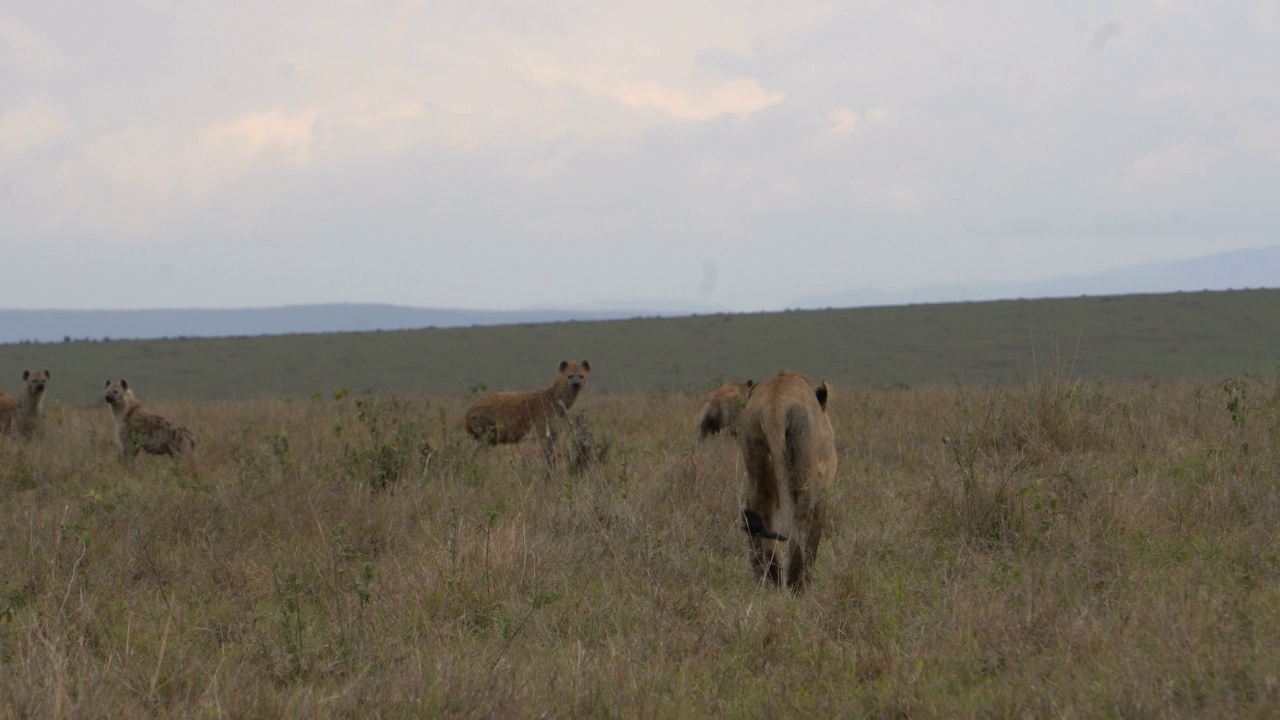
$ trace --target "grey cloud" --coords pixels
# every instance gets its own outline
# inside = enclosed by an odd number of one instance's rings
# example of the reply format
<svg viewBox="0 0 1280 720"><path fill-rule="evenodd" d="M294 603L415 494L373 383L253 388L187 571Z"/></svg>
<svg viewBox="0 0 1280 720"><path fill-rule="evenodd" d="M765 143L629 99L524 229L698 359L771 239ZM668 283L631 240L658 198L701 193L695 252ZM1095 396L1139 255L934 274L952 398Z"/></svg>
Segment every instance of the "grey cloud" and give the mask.
<svg viewBox="0 0 1280 720"><path fill-rule="evenodd" d="M1088 45L1089 49L1095 53L1099 53L1103 51L1111 40L1123 34L1124 30L1124 24L1117 21L1109 21L1101 24L1095 29L1089 40Z"/></svg>
<svg viewBox="0 0 1280 720"><path fill-rule="evenodd" d="M1280 183L1280 93L1271 77L1280 61L1276 30L1250 20L1252 9L1163 9L1150 3L952 5L855 3L791 24L698 5L692 10L741 30L700 48L670 48L658 33L591 44L590 15L574 30L565 13L526 5L391 18L353 8L336 15L302 3L212 9L89 6L78 23L65 22L71 3L25 3L21 19L64 58L56 70L0 65L0 80L66 109L67 134L10 164L0 202L0 235L49 244L67 256L92 258L106 249L137 264L173 267L172 278L158 277L154 296L124 296L96 278L92 261L67 271L87 302L180 304L192 292L208 305L244 297L274 303L352 300L509 307L618 295L693 297L710 289L713 302L751 308L893 278L895 286L1021 276L1074 263L1077 270L1158 257L1162 247L1213 251L1254 244L1280 229L1269 191ZM537 51L569 44L557 63L580 70L594 60L654 56L651 76L691 98L741 76L786 99L748 113L690 122L650 108L632 108L588 86L608 74L540 84L505 54L518 41ZM205 131L271 112L302 122L314 112L310 140L271 154L269 131L241 124L252 162L200 185L178 151ZM94 148L123 132L174 143L137 146L142 160L167 161L169 193L151 198L94 162ZM0 293L0 303L57 298L21 279ZM824 135L837 107L859 114L848 135ZM613 31L629 24L609 16L600 25ZM26 248L18 261L48 258Z"/></svg>

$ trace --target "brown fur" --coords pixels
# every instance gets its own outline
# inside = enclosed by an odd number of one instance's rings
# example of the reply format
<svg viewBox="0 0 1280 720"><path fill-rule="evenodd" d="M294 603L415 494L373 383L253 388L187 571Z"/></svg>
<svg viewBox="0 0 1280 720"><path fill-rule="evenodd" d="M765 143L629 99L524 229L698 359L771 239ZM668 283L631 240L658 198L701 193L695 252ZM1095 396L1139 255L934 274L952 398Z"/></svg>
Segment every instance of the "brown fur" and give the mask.
<svg viewBox="0 0 1280 720"><path fill-rule="evenodd" d="M825 495L834 481L837 459L832 428L826 412L830 389L825 380L815 388L805 377L785 371L752 387L741 420L740 444L748 474L744 526L750 536L753 564L757 576L799 592L808 584L826 520Z"/></svg>
<svg viewBox="0 0 1280 720"><path fill-rule="evenodd" d="M195 436L186 428L179 426L160 416L144 410L126 380L107 380L104 385L105 399L109 406L116 424L121 456L134 457L141 450L154 455L178 455L194 451L196 444Z"/></svg>
<svg viewBox="0 0 1280 720"><path fill-rule="evenodd" d="M699 441L704 440L707 436L726 431L733 435L737 435L740 415L754 381L748 380L744 382L728 382L712 391L707 397L699 413L697 424L699 428Z"/></svg>
<svg viewBox="0 0 1280 720"><path fill-rule="evenodd" d="M44 397L51 374L48 370L35 371L23 370L24 389L21 397L15 398L0 390L0 431L11 433L15 432L28 439L36 435L41 428L41 423Z"/></svg>
<svg viewBox="0 0 1280 720"><path fill-rule="evenodd" d="M465 413L465 428L472 436L491 445L518 442L536 427L545 430L553 418L565 416L586 384L591 368L587 360L578 362L562 361L557 376L549 387L535 391L494 392L482 396Z"/></svg>

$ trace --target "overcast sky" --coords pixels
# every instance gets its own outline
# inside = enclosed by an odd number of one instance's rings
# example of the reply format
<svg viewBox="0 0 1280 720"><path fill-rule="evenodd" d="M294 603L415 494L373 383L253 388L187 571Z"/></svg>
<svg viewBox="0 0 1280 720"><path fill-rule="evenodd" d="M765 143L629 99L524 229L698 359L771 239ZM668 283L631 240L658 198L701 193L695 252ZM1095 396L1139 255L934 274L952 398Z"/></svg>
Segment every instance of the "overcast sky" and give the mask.
<svg viewBox="0 0 1280 720"><path fill-rule="evenodd" d="M791 2L480 0L405 1L0 0L0 308L234 307L332 302L381 302L432 307L512 308L634 302L705 303L735 310L775 309L847 289L1020 281L1280 243L1280 2L1163 0Z"/></svg>

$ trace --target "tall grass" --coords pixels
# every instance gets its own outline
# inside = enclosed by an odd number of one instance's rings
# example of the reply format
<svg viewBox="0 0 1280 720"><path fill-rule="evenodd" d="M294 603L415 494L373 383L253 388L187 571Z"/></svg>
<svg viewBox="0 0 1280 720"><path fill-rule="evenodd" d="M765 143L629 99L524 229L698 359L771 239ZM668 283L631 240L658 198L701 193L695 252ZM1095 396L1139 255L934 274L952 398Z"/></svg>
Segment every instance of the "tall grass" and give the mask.
<svg viewBox="0 0 1280 720"><path fill-rule="evenodd" d="M756 585L749 567L746 538L735 525L741 505L742 464L732 439L696 444L696 393L583 396L595 442L609 450L577 463L551 463L538 441L482 451L460 430L463 399L333 392L313 399L159 404L152 408L196 430L201 446L192 461L145 457L119 463L108 411L51 408L44 436L31 444L0 438L0 717L241 716L958 716L1270 716L1280 704L1280 486L1280 387L1269 377L1128 384L1084 383L1062 373L1011 385L872 389L835 387L831 404L840 460L830 539L819 552L814 585L801 598Z"/></svg>

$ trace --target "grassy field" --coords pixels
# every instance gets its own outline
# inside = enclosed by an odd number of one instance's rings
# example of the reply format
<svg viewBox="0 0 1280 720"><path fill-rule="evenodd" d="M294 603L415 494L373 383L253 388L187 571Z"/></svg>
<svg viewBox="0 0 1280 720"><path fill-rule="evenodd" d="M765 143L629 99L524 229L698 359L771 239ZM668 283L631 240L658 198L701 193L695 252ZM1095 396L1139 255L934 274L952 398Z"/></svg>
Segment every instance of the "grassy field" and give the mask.
<svg viewBox="0 0 1280 720"><path fill-rule="evenodd" d="M1280 390L1269 332L1280 318L1280 293L1249 291L319 336L0 346L6 388L16 392L24 366L54 371L43 435L31 443L0 437L0 718L162 716L549 716L702 717L961 716L1272 717L1280 701ZM729 437L697 446L693 422L704 391L724 377L766 377L783 366L831 379L839 461L832 522L811 590L800 598L758 586L750 574L746 536L735 526L743 494L740 452ZM575 411L588 412L596 449L581 466L544 453L536 441L483 451L461 433L461 413L475 390L546 386L560 358L590 358L595 372ZM113 426L98 391L106 376L126 376L150 407L195 430L200 446L193 458L117 460Z"/></svg>
<svg viewBox="0 0 1280 720"><path fill-rule="evenodd" d="M30 444L0 437L0 717L538 717L542 716L701 717L1272 717L1280 703L1280 474L1280 387L1273 378L1229 377L1211 381L1093 382L1046 364L1031 382L882 389L836 386L831 404L840 462L829 541L820 549L814 586L800 598L756 585L749 570L746 537L735 526L742 494L740 455L729 437L696 445L693 419L701 396L685 392L585 393L576 409L588 412L596 441L592 461L572 471L531 443L482 451L459 433L462 398L352 393L293 399L156 402L152 408L195 429L201 446L193 459L117 461L105 409L51 408L44 436Z"/></svg>
<svg viewBox="0 0 1280 720"><path fill-rule="evenodd" d="M1271 334L1280 324L1280 290L1244 291L953 304L454 329L241 338L0 345L0 386L14 392L24 368L49 368L54 375L49 396L71 406L95 402L106 377L125 377L144 400L205 400L326 395L343 388L356 392L465 396L476 388L515 389L546 386L560 360L587 358L593 364L592 390L600 394L708 388L727 378L765 378L783 367L801 369L846 387L961 382L967 384L1009 382L1034 375L1036 364L1057 363L1090 380L1201 377L1273 372L1280 356Z"/></svg>

